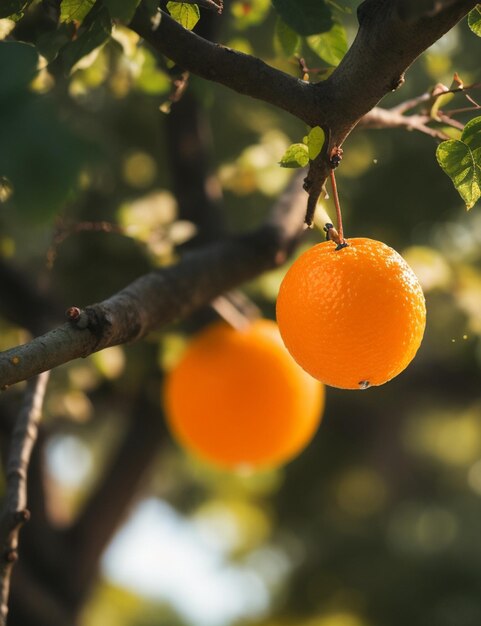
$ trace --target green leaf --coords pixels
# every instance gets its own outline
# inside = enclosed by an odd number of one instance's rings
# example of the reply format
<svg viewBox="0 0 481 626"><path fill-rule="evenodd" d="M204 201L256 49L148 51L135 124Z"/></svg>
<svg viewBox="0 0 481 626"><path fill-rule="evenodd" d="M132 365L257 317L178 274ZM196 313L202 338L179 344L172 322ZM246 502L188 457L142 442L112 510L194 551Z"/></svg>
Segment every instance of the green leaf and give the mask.
<svg viewBox="0 0 481 626"><path fill-rule="evenodd" d="M140 4L140 0L103 0L105 5L108 9L112 18L127 23L131 21L139 4Z"/></svg>
<svg viewBox="0 0 481 626"><path fill-rule="evenodd" d="M0 8L0 18L13 17L11 18L17 17L22 14L23 10L30 4L32 0L2 0L2 5Z"/></svg>
<svg viewBox="0 0 481 626"><path fill-rule="evenodd" d="M328 31L332 28L333 24L331 10L324 0L271 0L274 6L279 15L286 24L300 35L306 36Z"/></svg>
<svg viewBox="0 0 481 626"><path fill-rule="evenodd" d="M294 31L280 18L276 19L275 32L275 42L277 43L278 47L283 54L288 57L292 56L298 47L300 42L300 36Z"/></svg>
<svg viewBox="0 0 481 626"><path fill-rule="evenodd" d="M476 35L481 36L481 4L479 4L473 9L472 9L468 15L468 24L470 28Z"/></svg>
<svg viewBox="0 0 481 626"><path fill-rule="evenodd" d="M307 137L307 143L309 159L314 160L320 153L324 144L325 140L325 134L322 128L318 126L312 128Z"/></svg>
<svg viewBox="0 0 481 626"><path fill-rule="evenodd" d="M60 209L76 184L80 167L85 162L89 148L84 140L76 137L64 122L59 121L60 117L51 96L37 94L29 90L29 84L37 71L38 55L33 46L22 42L0 42L0 73L2 80L0 103L0 178L4 177L12 184L13 194L9 201L21 212L42 219L50 217Z"/></svg>
<svg viewBox="0 0 481 626"><path fill-rule="evenodd" d="M460 140L449 140L441 143L438 147L436 153L437 159L441 167L452 180L456 188L469 209L474 205L481 196L481 116L470 121L465 127Z"/></svg>
<svg viewBox="0 0 481 626"><path fill-rule="evenodd" d="M200 18L200 14L199 7L195 4L191 4L180 2L169 2L167 4L167 8L172 18L188 30L192 30L195 26Z"/></svg>
<svg viewBox="0 0 481 626"><path fill-rule="evenodd" d="M481 115L469 121L465 126L461 138L470 148L473 154L475 161L480 168L481 166Z"/></svg>
<svg viewBox="0 0 481 626"><path fill-rule="evenodd" d="M286 168L294 168L303 167L307 165L309 161L309 152L308 148L305 144L301 143L291 144L281 159L280 166Z"/></svg>
<svg viewBox="0 0 481 626"><path fill-rule="evenodd" d="M62 0L60 8L60 22L68 22L75 21L81 23L95 4L95 0Z"/></svg>
<svg viewBox="0 0 481 626"><path fill-rule="evenodd" d="M344 28L340 23L335 22L331 29L327 32L307 37L306 40L309 47L323 60L331 66L337 66L345 55L348 49L346 32Z"/></svg>
<svg viewBox="0 0 481 626"><path fill-rule="evenodd" d="M91 11L88 18L84 23L84 27L77 39L67 44L62 50L60 55L63 69L65 73L69 73L76 64L84 57L107 41L111 33L112 27L112 23L109 11L103 5L97 10Z"/></svg>
<svg viewBox="0 0 481 626"><path fill-rule="evenodd" d="M5 96L11 95L22 89L26 89L37 73L38 59L38 54L34 46L26 43L13 41L0 41L0 100Z"/></svg>

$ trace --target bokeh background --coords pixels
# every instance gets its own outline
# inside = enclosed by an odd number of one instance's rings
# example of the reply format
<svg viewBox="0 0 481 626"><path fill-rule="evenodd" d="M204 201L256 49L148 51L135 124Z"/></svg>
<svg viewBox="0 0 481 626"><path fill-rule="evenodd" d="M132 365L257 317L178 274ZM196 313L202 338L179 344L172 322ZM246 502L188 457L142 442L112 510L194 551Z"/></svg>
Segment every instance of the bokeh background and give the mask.
<svg viewBox="0 0 481 626"><path fill-rule="evenodd" d="M414 268L425 290L428 315L426 334L416 359L403 374L383 387L356 392L328 389L323 425L307 450L285 467L262 472L223 473L182 452L164 427L161 394L163 374L175 364L191 334L215 314L207 310L192 320L162 329L136 345L116 347L54 370L46 399L43 438L49 511L58 527L69 526L100 481L131 421L154 415L160 425L159 443L131 505L102 557L100 578L81 614L81 626L477 626L481 623L481 214L478 206L469 212L435 160L436 140L416 132L393 130L358 130L345 142L345 156L337 175L347 235L377 238L399 250ZM181 101L169 101L176 68L161 64L130 30L118 26L112 40L82 61L66 79L55 66L39 71L27 100L1 98L2 132L0 163L14 162L22 190L1 179L0 248L2 274L13 267L21 278L17 285L0 280L0 345L3 350L29 339L28 327L39 332L58 323L67 306L83 306L104 299L150 268L172 263L185 247L206 243L224 232L243 232L260 224L293 173L277 165L288 144L302 140L307 128L284 112L191 76ZM227 2L223 17L203 12L198 30L226 44L257 55L277 67L298 75L296 59L283 55L276 34L276 16L268 0ZM387 107L425 92L439 82L449 85L456 70L467 85L479 81L480 42L464 21L422 56L408 72L405 86L382 102ZM287 265L244 286L244 291L267 317L274 318L275 296ZM26 323L16 314L21 281L31 284L50 304L45 310L25 312ZM42 25L35 6L7 37L42 44ZM316 228L307 234L300 249L323 239L324 210L334 218L332 202L324 199ZM329 65L305 46L300 51L316 80L329 72ZM342 20L350 42L355 34L355 2L343 2ZM17 406L23 390L20 384L2 394L2 406ZM9 76L24 76L22 62L12 55ZM76 180L76 191L58 189ZM458 95L451 106L467 104Z"/></svg>

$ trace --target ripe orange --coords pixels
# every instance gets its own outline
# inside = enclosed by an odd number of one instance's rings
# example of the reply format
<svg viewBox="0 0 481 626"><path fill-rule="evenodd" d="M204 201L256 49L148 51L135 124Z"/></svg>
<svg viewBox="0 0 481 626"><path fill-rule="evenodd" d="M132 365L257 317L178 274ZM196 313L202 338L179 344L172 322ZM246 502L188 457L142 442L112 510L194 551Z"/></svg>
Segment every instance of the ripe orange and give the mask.
<svg viewBox="0 0 481 626"><path fill-rule="evenodd" d="M180 361L167 377L164 393L166 415L171 430L180 443L192 452L220 466L231 468L244 465L254 467L279 465L298 454L312 439L319 423L324 403L324 387L300 368L285 349L276 324L269 320L256 320L245 330L235 330L223 322L210 326L191 341Z"/></svg>
<svg viewBox="0 0 481 626"><path fill-rule="evenodd" d="M350 389L357 389L385 383L405 369L417 352L424 334L426 311L422 289L413 271L398 253L381 242L365 238L347 239L348 246L337 251L335 242L329 241L314 246L299 257L290 268L281 285L277 302L277 319L282 337L286 346L297 362L314 377L331 386Z"/></svg>

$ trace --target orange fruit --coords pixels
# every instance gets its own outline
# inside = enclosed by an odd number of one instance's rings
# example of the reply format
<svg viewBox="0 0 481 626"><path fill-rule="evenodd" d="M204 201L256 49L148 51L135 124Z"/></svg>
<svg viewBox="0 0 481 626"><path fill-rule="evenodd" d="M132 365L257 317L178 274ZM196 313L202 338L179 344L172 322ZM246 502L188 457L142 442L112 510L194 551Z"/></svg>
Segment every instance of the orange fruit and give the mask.
<svg viewBox="0 0 481 626"><path fill-rule="evenodd" d="M314 435L320 420L324 402L324 387L303 371L291 357L283 344L277 326L273 321L260 319L252 322L246 330L236 330L222 322L210 326L192 340L180 361L168 375L164 390L164 403L168 424L174 436L182 446L201 457L218 465L229 468L240 466L263 467L281 464L299 453L309 442Z"/></svg>
<svg viewBox="0 0 481 626"><path fill-rule="evenodd" d="M331 240L310 248L296 260L288 271L281 285L277 302L277 320L281 334L286 346L296 361L314 377L328 385L341 388L358 389L387 382L404 370L416 354L423 337L426 313L424 296L417 278L411 268L397 252L381 242L365 238L347 239L348 246L338 250Z"/></svg>

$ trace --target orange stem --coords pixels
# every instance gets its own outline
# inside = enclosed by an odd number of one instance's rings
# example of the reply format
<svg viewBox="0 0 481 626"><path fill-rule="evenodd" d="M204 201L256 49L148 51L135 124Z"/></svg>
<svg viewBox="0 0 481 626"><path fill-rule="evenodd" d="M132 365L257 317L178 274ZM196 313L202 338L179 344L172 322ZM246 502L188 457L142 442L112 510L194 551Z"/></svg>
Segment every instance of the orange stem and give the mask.
<svg viewBox="0 0 481 626"><path fill-rule="evenodd" d="M337 228L339 236L340 244L344 244L345 242L343 232L342 216L337 187L335 176L334 169L330 169L330 176L333 193L333 197L336 210L337 224Z"/></svg>

